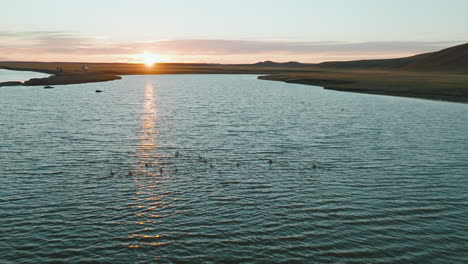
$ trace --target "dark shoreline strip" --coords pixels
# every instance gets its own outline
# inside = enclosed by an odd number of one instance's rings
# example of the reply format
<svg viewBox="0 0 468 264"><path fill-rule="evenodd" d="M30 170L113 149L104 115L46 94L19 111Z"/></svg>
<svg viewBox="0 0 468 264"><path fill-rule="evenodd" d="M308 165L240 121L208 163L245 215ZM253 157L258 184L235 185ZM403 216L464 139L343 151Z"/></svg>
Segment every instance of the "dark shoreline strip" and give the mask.
<svg viewBox="0 0 468 264"><path fill-rule="evenodd" d="M290 83L306 85L317 86L324 88L322 89L330 90L368 94L379 95L392 96L412 98L441 101L446 101L458 103L468 103L468 97L447 95L448 94L421 93L417 93L410 91L386 91L375 89L369 89L357 87L338 87L333 85L351 85L357 83L353 81L348 81L320 79L316 79L312 78L308 79L303 78L301 79L286 79L278 78L273 75L264 75L257 78L261 80L276 81L281 81L286 83Z"/></svg>

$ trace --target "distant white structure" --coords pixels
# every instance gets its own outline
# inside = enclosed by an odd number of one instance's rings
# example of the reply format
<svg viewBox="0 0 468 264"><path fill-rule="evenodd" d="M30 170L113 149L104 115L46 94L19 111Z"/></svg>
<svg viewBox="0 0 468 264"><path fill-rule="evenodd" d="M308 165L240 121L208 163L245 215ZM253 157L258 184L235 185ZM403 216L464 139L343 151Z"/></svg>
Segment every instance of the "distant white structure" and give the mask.
<svg viewBox="0 0 468 264"><path fill-rule="evenodd" d="M88 69L88 66L82 66L81 69L85 71L88 71L89 67Z"/></svg>

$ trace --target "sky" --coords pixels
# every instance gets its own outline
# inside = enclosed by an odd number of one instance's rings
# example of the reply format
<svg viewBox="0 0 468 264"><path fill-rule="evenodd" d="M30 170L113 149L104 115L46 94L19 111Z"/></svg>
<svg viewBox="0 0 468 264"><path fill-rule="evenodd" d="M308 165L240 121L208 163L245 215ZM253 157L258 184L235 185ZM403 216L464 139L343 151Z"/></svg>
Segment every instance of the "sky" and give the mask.
<svg viewBox="0 0 468 264"><path fill-rule="evenodd" d="M157 62L251 63L268 60L281 61L296 61L313 63L327 61L399 57L433 51L468 42L468 1L464 0L320 0L234 0L169 0L40 0L0 0L0 61L66 61L99 62L140 62L149 58Z"/></svg>

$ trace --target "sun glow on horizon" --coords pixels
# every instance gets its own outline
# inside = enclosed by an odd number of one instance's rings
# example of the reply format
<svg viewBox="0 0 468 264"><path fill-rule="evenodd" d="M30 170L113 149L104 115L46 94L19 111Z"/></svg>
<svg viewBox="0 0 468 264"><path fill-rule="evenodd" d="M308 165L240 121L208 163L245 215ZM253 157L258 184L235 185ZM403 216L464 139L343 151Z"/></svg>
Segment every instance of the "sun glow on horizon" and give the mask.
<svg viewBox="0 0 468 264"><path fill-rule="evenodd" d="M133 59L135 63L143 63L148 67L150 67L157 63L170 61L170 60L166 55L148 53L144 52L146 53L139 54L132 56Z"/></svg>

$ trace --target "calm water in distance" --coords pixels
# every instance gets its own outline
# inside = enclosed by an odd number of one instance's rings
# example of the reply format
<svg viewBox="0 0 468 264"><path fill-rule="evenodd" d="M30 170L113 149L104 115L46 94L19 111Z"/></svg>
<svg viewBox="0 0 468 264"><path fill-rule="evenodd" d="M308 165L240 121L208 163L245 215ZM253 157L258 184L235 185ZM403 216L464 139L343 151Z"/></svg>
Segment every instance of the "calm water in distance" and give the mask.
<svg viewBox="0 0 468 264"><path fill-rule="evenodd" d="M5 87L0 89L0 258L2 263L38 263L55 262L78 263L428 263L467 263L468 253L468 105L453 103L329 91L316 87L257 80L255 75L160 75L156 76L125 76L123 80L102 83L61 86L48 90L37 87ZM96 88L105 91L96 95Z"/></svg>
<svg viewBox="0 0 468 264"><path fill-rule="evenodd" d="M47 74L35 72L23 71L15 71L0 69L0 82L15 81L24 81L28 80L32 78L42 78L50 76Z"/></svg>

